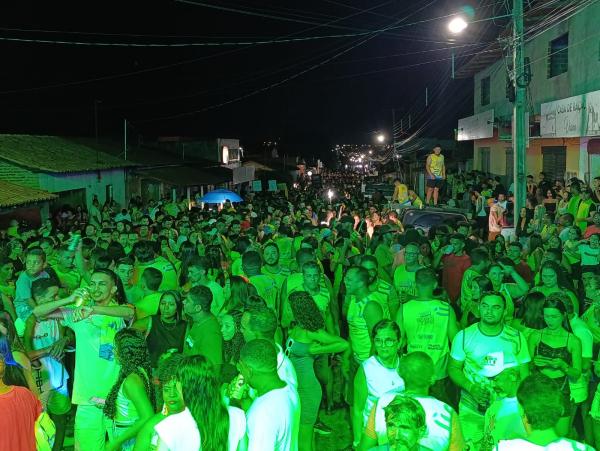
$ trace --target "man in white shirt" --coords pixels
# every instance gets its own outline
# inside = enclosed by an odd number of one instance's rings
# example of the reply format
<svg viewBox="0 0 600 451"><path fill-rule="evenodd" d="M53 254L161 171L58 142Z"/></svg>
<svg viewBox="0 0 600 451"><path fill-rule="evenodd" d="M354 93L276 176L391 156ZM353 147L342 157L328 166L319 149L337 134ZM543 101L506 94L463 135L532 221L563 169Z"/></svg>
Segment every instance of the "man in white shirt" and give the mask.
<svg viewBox="0 0 600 451"><path fill-rule="evenodd" d="M483 439L484 422L485 414L491 402L492 386L491 379L501 373L506 366L518 367L521 380L527 375L530 358L526 340L521 332L505 324L504 319L506 308L506 301L501 295L493 293L484 295L480 301L479 307L481 320L456 334L452 344L448 369L450 379L462 390L459 406L459 416L465 440L476 446Z"/></svg>
<svg viewBox="0 0 600 451"><path fill-rule="evenodd" d="M275 340L275 335L278 325L277 319L274 313L271 309L265 307L263 308L255 308L246 310L241 319L241 331L244 337L245 343L255 339L263 339L268 341L274 345L277 351L277 372L280 379L295 389L297 386L297 376L293 364L285 354L281 346Z"/></svg>
<svg viewBox="0 0 600 451"><path fill-rule="evenodd" d="M277 349L270 341L263 339L256 339L246 343L241 351L238 367L246 382L258 393L247 414L248 451L298 451L298 437L300 422L300 402L296 389L286 383L279 378L277 371Z"/></svg>
<svg viewBox="0 0 600 451"><path fill-rule="evenodd" d="M524 411L524 420L528 434L526 439L500 440L495 451L552 451L569 450L594 451L593 447L568 439L559 437L553 428L563 414L563 395L555 381L540 373L536 373L524 379L521 383L517 392L517 398Z"/></svg>

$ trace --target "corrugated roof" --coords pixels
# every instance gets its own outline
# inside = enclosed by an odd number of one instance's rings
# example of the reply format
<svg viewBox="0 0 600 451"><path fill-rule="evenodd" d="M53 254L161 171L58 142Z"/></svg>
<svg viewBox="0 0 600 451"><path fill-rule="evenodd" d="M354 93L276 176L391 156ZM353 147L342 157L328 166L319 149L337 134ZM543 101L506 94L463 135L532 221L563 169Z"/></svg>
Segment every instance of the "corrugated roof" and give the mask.
<svg viewBox="0 0 600 451"><path fill-rule="evenodd" d="M0 134L0 158L30 169L54 173L81 172L135 166L134 163L115 157L94 148L66 138L54 136Z"/></svg>
<svg viewBox="0 0 600 451"><path fill-rule="evenodd" d="M150 168L136 171L137 175L159 181L176 186L189 186L212 185L229 182L233 180L233 171L227 168L220 167L208 168L200 168L192 166L170 166L166 167Z"/></svg>
<svg viewBox="0 0 600 451"><path fill-rule="evenodd" d="M10 207L30 203L55 199L57 195L42 190L26 187L1 180L0 181L0 207Z"/></svg>

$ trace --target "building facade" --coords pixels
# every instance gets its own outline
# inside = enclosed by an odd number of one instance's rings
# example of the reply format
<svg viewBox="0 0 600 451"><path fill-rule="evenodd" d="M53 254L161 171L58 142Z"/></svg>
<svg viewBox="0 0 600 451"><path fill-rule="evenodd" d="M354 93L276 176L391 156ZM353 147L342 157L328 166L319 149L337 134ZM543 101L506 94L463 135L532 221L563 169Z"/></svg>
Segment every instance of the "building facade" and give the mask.
<svg viewBox="0 0 600 451"><path fill-rule="evenodd" d="M127 205L126 186L126 168L134 164L69 139L55 136L11 135L0 135L0 181L7 182L26 188L52 193L49 207L51 210L67 204L73 207L77 205L89 207L96 196L101 204L113 198L120 205ZM47 218L47 212L43 210L41 219Z"/></svg>
<svg viewBox="0 0 600 451"><path fill-rule="evenodd" d="M527 173L535 175L543 171L552 179L565 179L576 177L588 181L600 174L600 125L598 117L600 110L600 34L597 27L600 22L600 3L593 3L588 6L582 2L581 7L542 28L530 26L526 31L524 52L527 77L521 82L528 83L527 92L530 132L527 150ZM458 140L473 140L473 168L509 179L513 178L512 117L511 89L508 75L512 65L510 57L505 59L499 52L495 61L482 67L483 57L474 57L458 75L474 77L474 116L459 121Z"/></svg>

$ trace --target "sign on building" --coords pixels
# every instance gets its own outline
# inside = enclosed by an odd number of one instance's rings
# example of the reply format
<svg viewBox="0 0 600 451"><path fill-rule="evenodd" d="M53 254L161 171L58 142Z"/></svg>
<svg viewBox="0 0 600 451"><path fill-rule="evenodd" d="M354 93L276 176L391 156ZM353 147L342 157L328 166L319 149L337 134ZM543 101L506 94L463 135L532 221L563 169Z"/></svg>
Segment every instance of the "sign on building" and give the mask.
<svg viewBox="0 0 600 451"><path fill-rule="evenodd" d="M256 180L252 181L252 191L257 192L263 191L262 190L262 181L260 180Z"/></svg>
<svg viewBox="0 0 600 451"><path fill-rule="evenodd" d="M460 141L474 140L494 137L493 136L494 132L494 111L493 109L465 118L459 119L458 123L457 140Z"/></svg>
<svg viewBox="0 0 600 451"><path fill-rule="evenodd" d="M562 138L600 135L600 91L596 91L580 95L541 104L541 114L540 133L542 137L553 137Z"/></svg>
<svg viewBox="0 0 600 451"><path fill-rule="evenodd" d="M251 166L244 166L238 167L233 169L233 183L238 184L247 182L251 182L255 177L255 167Z"/></svg>

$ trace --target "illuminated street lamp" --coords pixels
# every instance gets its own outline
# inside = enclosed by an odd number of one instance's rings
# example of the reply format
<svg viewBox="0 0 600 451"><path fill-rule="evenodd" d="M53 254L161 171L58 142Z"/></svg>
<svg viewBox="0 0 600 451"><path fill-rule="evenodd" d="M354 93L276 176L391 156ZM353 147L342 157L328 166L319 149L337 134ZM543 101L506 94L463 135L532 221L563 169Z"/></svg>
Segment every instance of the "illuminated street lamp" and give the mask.
<svg viewBox="0 0 600 451"><path fill-rule="evenodd" d="M450 32L454 34L458 34L465 30L467 28L468 24L465 19L459 16L458 16L454 18L453 18L448 25Z"/></svg>
<svg viewBox="0 0 600 451"><path fill-rule="evenodd" d="M460 16L456 16L448 23L448 28L451 33L456 35L461 33L467 28L468 24L464 18ZM455 51L452 47L451 66L451 78L454 79L455 77Z"/></svg>
<svg viewBox="0 0 600 451"><path fill-rule="evenodd" d="M385 135L381 134L378 134L376 138L377 140L377 142L382 143L385 141Z"/></svg>

